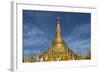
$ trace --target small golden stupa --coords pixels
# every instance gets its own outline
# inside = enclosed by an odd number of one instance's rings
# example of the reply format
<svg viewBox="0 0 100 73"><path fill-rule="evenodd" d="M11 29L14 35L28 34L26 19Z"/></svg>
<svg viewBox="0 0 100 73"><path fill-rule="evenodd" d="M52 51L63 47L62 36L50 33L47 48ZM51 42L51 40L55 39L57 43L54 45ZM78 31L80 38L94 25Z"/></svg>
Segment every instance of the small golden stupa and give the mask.
<svg viewBox="0 0 100 73"><path fill-rule="evenodd" d="M40 57L40 61L60 61L69 60L80 59L80 57L73 52L68 46L65 42L62 35L60 25L60 19L58 16L57 18L56 31L54 39L50 47L51 48L47 48L49 49L41 53L39 57Z"/></svg>

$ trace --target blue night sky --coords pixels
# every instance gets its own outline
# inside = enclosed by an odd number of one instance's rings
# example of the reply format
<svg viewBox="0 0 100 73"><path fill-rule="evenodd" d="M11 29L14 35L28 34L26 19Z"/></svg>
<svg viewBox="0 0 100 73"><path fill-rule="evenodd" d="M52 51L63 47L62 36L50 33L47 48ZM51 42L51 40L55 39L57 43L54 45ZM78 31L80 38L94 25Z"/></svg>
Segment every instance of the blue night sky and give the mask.
<svg viewBox="0 0 100 73"><path fill-rule="evenodd" d="M63 12L41 11L27 10L23 10L23 51L24 55L35 53L36 54L41 53L39 52L47 50L50 46L55 34L56 26L57 15L58 17L59 15L60 19L61 29L63 37L66 43L75 53L80 52L83 54L86 54L88 49L91 48L91 19L91 14L89 13L83 13L67 12Z"/></svg>

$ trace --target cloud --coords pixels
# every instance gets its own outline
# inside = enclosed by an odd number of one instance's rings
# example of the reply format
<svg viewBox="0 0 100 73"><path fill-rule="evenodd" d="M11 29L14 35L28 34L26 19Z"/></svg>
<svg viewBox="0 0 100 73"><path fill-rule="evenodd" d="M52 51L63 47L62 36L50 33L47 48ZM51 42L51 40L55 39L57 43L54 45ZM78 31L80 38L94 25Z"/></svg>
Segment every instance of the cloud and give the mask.
<svg viewBox="0 0 100 73"><path fill-rule="evenodd" d="M90 26L89 25L91 24L83 24L79 26L77 26L73 29L72 30L72 31L69 35L64 37L65 38L65 42L67 42L69 46L72 50L76 52L79 51L83 53L86 53L87 49L91 48L90 47L90 42L91 42L90 38L91 40L90 33L91 35ZM85 37L85 38L84 39L84 37Z"/></svg>
<svg viewBox="0 0 100 73"><path fill-rule="evenodd" d="M43 32L43 31L36 27L33 28L26 33L27 36L35 36L39 35L42 36L46 34Z"/></svg>
<svg viewBox="0 0 100 73"><path fill-rule="evenodd" d="M34 46L45 45L45 43L47 43L49 41L47 40L47 34L36 26L34 25L32 27L30 27L24 24L24 30L27 30L26 32L24 33L24 47L28 47L32 45L34 45ZM43 42L41 43L41 42ZM29 28L30 28L30 29ZM28 29L28 30L27 29Z"/></svg>
<svg viewBox="0 0 100 73"><path fill-rule="evenodd" d="M36 24L27 23L25 24L24 25L24 29L25 33L24 31L24 36L31 36L34 35L32 36L37 35L44 35L45 33L43 30L39 29L40 28L36 26ZM33 26L28 26L28 25L32 25Z"/></svg>
<svg viewBox="0 0 100 73"><path fill-rule="evenodd" d="M67 37L66 39L69 40L74 40L78 39L83 38L84 35L84 37L90 35L91 31L90 27L91 29L90 24L82 24L79 26L74 27L74 29L71 29L72 31Z"/></svg>
<svg viewBox="0 0 100 73"><path fill-rule="evenodd" d="M24 41L24 47L30 46L33 45L35 46L44 45L48 42L46 38L47 37L42 37L36 36L38 37L34 36L32 38L32 36L28 38L25 38ZM41 42L42 42L42 43L41 44Z"/></svg>

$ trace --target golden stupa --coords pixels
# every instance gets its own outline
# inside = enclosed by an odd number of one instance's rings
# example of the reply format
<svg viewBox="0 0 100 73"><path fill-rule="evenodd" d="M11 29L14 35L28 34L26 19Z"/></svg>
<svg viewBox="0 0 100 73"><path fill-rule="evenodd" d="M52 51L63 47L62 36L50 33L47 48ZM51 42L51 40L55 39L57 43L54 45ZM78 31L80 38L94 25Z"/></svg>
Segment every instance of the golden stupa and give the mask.
<svg viewBox="0 0 100 73"><path fill-rule="evenodd" d="M49 49L41 53L39 57L40 59L40 61L59 61L70 60L81 59L81 56L74 53L68 46L65 42L62 35L60 25L60 19L58 16L57 18L56 31L54 39L50 47L51 48L47 48Z"/></svg>

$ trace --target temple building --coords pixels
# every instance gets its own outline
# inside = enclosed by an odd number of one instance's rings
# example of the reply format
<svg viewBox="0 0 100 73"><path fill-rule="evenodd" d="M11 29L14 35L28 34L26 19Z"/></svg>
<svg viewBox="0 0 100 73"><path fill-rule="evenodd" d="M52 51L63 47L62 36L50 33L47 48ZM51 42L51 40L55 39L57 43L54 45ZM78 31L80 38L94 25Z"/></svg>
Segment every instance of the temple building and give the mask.
<svg viewBox="0 0 100 73"><path fill-rule="evenodd" d="M77 54L72 51L65 42L62 35L61 30L60 23L60 19L61 18L57 17L57 21L56 26L55 36L52 42L50 47L45 51L41 53L39 57L40 59L40 61L58 61L71 60L78 60L82 59L82 58L81 54Z"/></svg>

